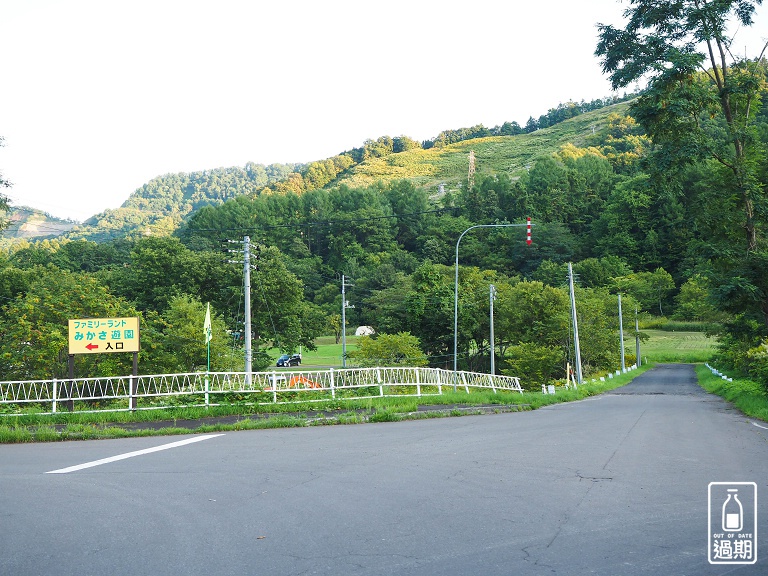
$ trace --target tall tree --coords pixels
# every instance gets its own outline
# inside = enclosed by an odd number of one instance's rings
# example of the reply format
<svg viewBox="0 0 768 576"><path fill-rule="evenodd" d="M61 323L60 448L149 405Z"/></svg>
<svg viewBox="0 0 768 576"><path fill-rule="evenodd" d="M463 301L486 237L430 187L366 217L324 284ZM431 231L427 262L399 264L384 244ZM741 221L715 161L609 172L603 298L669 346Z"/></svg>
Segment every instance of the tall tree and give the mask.
<svg viewBox="0 0 768 576"><path fill-rule="evenodd" d="M768 260L768 174L764 168L767 156L765 116L759 106L767 91L765 53L768 43L752 58L734 56L730 49L733 39L728 30L751 26L756 8L763 0L678 0L667 2L652 0L630 0L624 15L629 19L624 29L599 24L599 41L596 51L615 88L648 78L648 88L631 107L631 113L642 125L656 146L654 154L655 180L668 190L674 190L688 165L717 165L719 169L710 171L715 175L714 202L706 202L706 196L697 197L688 209L694 211L702 206L710 221L718 219L729 229L741 230L744 246L729 245L710 234L701 240L701 255L712 260L712 290L721 309L737 315L734 322L725 324L726 339L722 342L735 350L746 350L768 337L768 275L765 264ZM705 220L699 219L699 229L705 230Z"/></svg>
<svg viewBox="0 0 768 576"><path fill-rule="evenodd" d="M665 154L659 158L674 166L711 156L730 172L729 191L737 195L742 211L747 250L752 251L759 247L755 205L765 188L765 182L760 182L758 157L760 152L752 125L760 106L760 94L765 88L765 68L761 61L765 48L755 60L734 57L730 49L733 39L727 32L733 21L740 26L751 26L756 7L762 4L762 0L679 0L664 2L656 0L630 0L624 14L628 21L624 29L602 24L598 25L600 39L595 54L601 57L603 70L608 73L614 90L648 78L648 88L632 107L632 113L641 123L656 144L661 144Z"/></svg>

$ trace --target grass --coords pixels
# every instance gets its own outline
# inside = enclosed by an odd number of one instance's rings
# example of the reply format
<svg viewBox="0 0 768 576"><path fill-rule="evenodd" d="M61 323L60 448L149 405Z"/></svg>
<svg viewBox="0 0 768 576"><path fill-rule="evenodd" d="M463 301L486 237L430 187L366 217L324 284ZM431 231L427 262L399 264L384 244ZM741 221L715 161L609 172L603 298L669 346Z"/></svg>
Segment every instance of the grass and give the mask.
<svg viewBox="0 0 768 576"><path fill-rule="evenodd" d="M460 142L440 148L416 149L380 158L370 159L356 166L333 185L343 183L353 188L370 186L379 181L410 179L416 186L435 192L441 183L445 183L447 189L455 189L467 180L468 156L471 149L476 155L476 175L495 174L506 174L513 178L525 173L527 165L531 165L537 157L552 154L568 143L583 147L594 129L598 130L607 123L608 116L612 113L626 114L628 103L619 103L597 110L588 112L552 126L532 133L513 136L489 137Z"/></svg>
<svg viewBox="0 0 768 576"><path fill-rule="evenodd" d="M696 368L699 384L707 391L722 397L747 416L760 419L768 422L768 393L765 386L751 380L743 379L735 379L730 382L714 374L705 365L697 365Z"/></svg>
<svg viewBox="0 0 768 576"><path fill-rule="evenodd" d="M650 338L646 341L641 343L640 347L643 360L660 363L669 362L699 363L708 361L714 352L717 342L715 338L707 337L703 332L683 331L643 330ZM634 349L628 350L634 353Z"/></svg>
<svg viewBox="0 0 768 576"><path fill-rule="evenodd" d="M313 425L352 424L367 422L390 422L409 419L457 416L506 410L529 410L556 403L578 400L601 393L625 384L650 366L606 380L586 383L577 389L559 389L555 395L545 395L538 392L498 392L473 390L468 394L462 391L450 391L438 396L353 399L311 403L283 404L263 406L234 406L203 408L186 408L128 413L60 413L53 415L39 415L29 414L6 419L0 427L0 443L41 442L216 432L268 428L296 427ZM169 424L159 429L144 428L127 425L154 421ZM180 420L204 420L203 424L194 429L176 425ZM242 416L235 422L224 423L215 421L216 416ZM445 408L419 412L420 405Z"/></svg>
<svg viewBox="0 0 768 576"><path fill-rule="evenodd" d="M642 329L643 333L649 336L648 340L641 342L641 356L644 362L677 362L696 363L708 361L715 350L716 344L716 339L712 337L707 337L704 332L690 330L691 325L680 323L681 330L660 329ZM341 367L342 344L336 344L333 336L326 336L316 339L317 351L303 351L303 360L301 368L306 369L314 367ZM359 338L354 336L347 336L347 352L356 350ZM627 354L634 354L634 339L628 337L625 341L625 349ZM276 359L278 351L271 351Z"/></svg>
<svg viewBox="0 0 768 576"><path fill-rule="evenodd" d="M332 367L337 368L342 366L342 343L336 344L334 336L324 336L316 339L315 342L317 349L313 351L302 349L302 366L299 368L310 369L315 367L324 368ZM347 353L356 350L359 337L347 335ZM268 351L275 359L282 353L278 350L272 349Z"/></svg>
<svg viewBox="0 0 768 576"><path fill-rule="evenodd" d="M59 413L52 415L21 414L0 419L0 443L33 442L157 435L187 434L194 432L227 431L265 428L395 421L408 418L457 416L467 414L472 407L494 408L513 407L519 410L531 410L555 403L578 400L601 393L625 384L657 362L679 362L694 363L707 361L716 343L702 333L685 331L645 330L651 339L641 344L641 354L651 362L634 371L604 381L588 382L577 389L565 390L560 386L556 395L544 395L537 391L517 393L472 390L470 394L462 391L445 393L439 396L371 398L367 399L339 399L313 403L214 406L207 409L200 407L183 407L132 412L90 413ZM757 418L768 418L768 402L757 384L726 384L711 376L713 391L731 401L739 400L738 408ZM340 366L341 344L336 344L332 335L317 340L318 350L305 353L302 368ZM209 421L194 430L175 424L187 420ZM160 430L137 427L136 423L161 422L168 424ZM238 421L227 423L213 422L216 417L237 416ZM446 407L426 414L418 411L420 406ZM355 348L356 337L349 337L348 350Z"/></svg>

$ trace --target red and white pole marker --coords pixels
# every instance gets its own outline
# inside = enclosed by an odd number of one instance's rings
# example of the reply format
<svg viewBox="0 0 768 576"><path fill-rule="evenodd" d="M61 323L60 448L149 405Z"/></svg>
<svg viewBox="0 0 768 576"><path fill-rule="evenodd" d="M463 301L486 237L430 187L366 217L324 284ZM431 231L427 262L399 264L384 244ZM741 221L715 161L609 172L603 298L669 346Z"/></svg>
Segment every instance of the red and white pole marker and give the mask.
<svg viewBox="0 0 768 576"><path fill-rule="evenodd" d="M529 216L527 219L527 235L526 242L529 247L532 243L531 234L531 219Z"/></svg>

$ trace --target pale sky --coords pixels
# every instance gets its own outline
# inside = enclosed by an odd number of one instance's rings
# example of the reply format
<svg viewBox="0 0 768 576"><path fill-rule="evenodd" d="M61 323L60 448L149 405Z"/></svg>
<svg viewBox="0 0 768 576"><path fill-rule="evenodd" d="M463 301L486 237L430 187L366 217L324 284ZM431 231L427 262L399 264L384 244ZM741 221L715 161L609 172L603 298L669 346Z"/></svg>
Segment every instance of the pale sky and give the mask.
<svg viewBox="0 0 768 576"><path fill-rule="evenodd" d="M0 152L0 172L15 185L7 192L13 204L30 206L62 218L83 220L106 209L119 207L139 186L162 174L257 164L319 161L382 136L408 136L419 141L435 137L440 131L482 124L489 127L539 116L561 103L601 98L613 94L594 54L598 22L620 24L623 7L617 0L546 0L530 1L362 0L130 0L0 0L0 134L6 141ZM761 36L768 36L764 5L755 26L737 37L755 54Z"/></svg>

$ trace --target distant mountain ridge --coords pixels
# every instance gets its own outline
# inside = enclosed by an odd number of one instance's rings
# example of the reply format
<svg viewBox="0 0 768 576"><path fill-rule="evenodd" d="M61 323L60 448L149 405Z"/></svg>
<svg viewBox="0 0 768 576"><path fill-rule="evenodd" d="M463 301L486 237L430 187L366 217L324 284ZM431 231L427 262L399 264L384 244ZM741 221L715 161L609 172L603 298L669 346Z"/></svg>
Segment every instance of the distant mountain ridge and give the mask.
<svg viewBox="0 0 768 576"><path fill-rule="evenodd" d="M2 237L9 239L31 239L45 237L55 237L65 234L78 225L74 220L61 219L39 210L24 206L12 206L6 216L10 224L2 232Z"/></svg>
<svg viewBox="0 0 768 576"><path fill-rule="evenodd" d="M13 224L2 233L4 238L27 239L63 236L72 239L86 239L100 242L118 238L151 235L170 235L201 206L218 205L243 194L280 193L297 193L334 186L365 187L380 181L407 179L419 187L434 190L457 189L467 178L467 154L471 148L477 157L477 173L505 173L514 178L527 168L536 157L552 153L568 143L580 145L600 126L605 125L609 113L625 114L628 107L626 97L594 101L590 103L560 105L537 120L530 118L525 130L515 124L511 133L509 123L489 130L481 126L442 132L440 137L420 144L404 136L393 138L386 136L328 159L304 164L273 164L267 166L250 162L243 167L219 168L190 173L168 174L154 178L132 193L120 208L107 210L88 219L81 224L57 218L31 208L13 207L9 215Z"/></svg>

